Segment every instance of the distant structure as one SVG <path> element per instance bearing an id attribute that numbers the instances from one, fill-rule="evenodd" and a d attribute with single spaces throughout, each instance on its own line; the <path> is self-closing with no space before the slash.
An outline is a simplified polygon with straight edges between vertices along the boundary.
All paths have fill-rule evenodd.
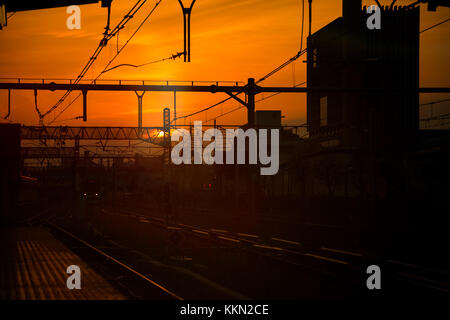
<path id="1" fill-rule="evenodd" d="M 353 92 L 309 92 L 307 98 L 307 120 L 310 137 L 322 139 L 332 136 L 334 141 L 344 148 L 359 148 L 370 145 L 373 151 L 383 151 L 409 149 L 417 138 L 419 127 L 419 94 L 413 91 L 419 87 L 419 31 L 420 11 L 419 7 L 381 7 L 381 30 L 369 30 L 366 25 L 368 15 L 360 0 L 343 0 L 343 15 L 315 33 L 308 38 L 307 78 L 309 87 L 366 88 L 387 89 L 398 88 L 406 91 L 400 92 L 387 92 L 382 94 Z"/>

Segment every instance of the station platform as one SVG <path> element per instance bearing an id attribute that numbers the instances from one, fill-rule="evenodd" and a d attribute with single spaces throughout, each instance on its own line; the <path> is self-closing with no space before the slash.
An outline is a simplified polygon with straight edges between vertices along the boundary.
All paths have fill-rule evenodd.
<path id="1" fill-rule="evenodd" d="M 21 228 L 0 228 L 0 299 L 5 300 L 123 300 L 127 298 L 122 294 L 78 256 L 44 229 L 35 227 L 25 227 Z M 66 283 L 69 276 L 66 272 L 69 265 L 76 265 L 80 267 L 81 273 L 81 289 L 68 289 Z"/>

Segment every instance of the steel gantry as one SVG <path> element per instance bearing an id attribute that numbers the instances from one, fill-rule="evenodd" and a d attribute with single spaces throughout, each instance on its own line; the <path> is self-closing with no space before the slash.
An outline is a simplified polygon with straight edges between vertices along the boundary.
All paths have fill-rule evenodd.
<path id="1" fill-rule="evenodd" d="M 60 90 L 81 91 L 84 97 L 83 102 L 83 119 L 87 120 L 87 100 L 86 96 L 88 91 L 115 91 L 154 92 L 194 92 L 225 93 L 246 107 L 248 112 L 248 126 L 254 126 L 255 96 L 261 93 L 297 93 L 320 92 L 345 92 L 375 94 L 396 94 L 417 92 L 422 93 L 450 93 L 450 87 L 403 88 L 353 88 L 331 87 L 263 87 L 256 84 L 254 78 L 249 78 L 246 85 L 239 85 L 239 82 L 232 83 L 236 85 L 222 85 L 218 82 L 210 85 L 196 85 L 194 81 L 190 82 L 190 85 L 173 85 L 168 82 L 162 85 L 148 84 L 144 81 L 138 84 L 124 84 L 124 80 L 118 80 L 118 83 L 111 84 L 95 83 L 89 84 L 73 83 L 71 82 L 67 83 L 46 82 L 45 80 L 30 82 L 19 81 L 15 82 L 0 82 L 0 89 L 11 90 L 42 90 L 55 91 Z M 236 95 L 246 93 L 246 102 Z M 139 111 L 142 107 L 142 99 L 138 94 Z M 139 123 L 141 123 L 141 116 L 139 116 Z"/>
<path id="2" fill-rule="evenodd" d="M 21 140 L 73 140 L 77 139 L 82 140 L 140 140 L 144 137 L 156 143 L 160 140 L 164 140 L 158 137 L 164 129 L 163 127 L 144 127 L 140 128 L 134 127 L 78 127 L 56 126 L 43 127 L 39 126 L 21 126 Z"/>

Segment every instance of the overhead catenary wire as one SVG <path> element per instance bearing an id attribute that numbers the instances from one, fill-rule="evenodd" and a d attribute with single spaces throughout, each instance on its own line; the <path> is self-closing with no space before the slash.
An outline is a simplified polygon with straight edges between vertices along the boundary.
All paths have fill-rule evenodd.
<path id="1" fill-rule="evenodd" d="M 307 52 L 307 49 L 302 49 L 304 50 L 299 51 L 296 55 L 292 57 L 276 68 L 258 80 L 256 83 L 259 83 L 266 80 L 270 77 L 277 73 L 281 70 L 295 61 L 299 58 L 305 53 Z"/>
<path id="2" fill-rule="evenodd" d="M 446 99 L 434 101 L 421 104 L 419 105 L 421 106 L 432 105 L 441 103 L 450 101 L 450 97 L 449 99 Z"/>
<path id="3" fill-rule="evenodd" d="M 151 10 L 147 15 L 142 21 L 135 31 L 134 31 L 128 39 L 124 44 L 109 61 L 105 67 L 103 69 L 91 82 L 92 83 L 98 79 L 109 67 L 120 54 L 127 45 L 150 17 L 151 16 L 162 1 L 163 0 L 158 0 L 155 4 Z M 76 96 L 74 100 L 67 105 L 50 123 L 51 124 L 74 103 L 81 95 L 81 93 Z"/>
<path id="4" fill-rule="evenodd" d="M 134 5 L 123 18 L 115 27 L 110 33 L 104 34 L 93 54 L 90 57 L 88 61 L 84 66 L 82 70 L 78 75 L 74 83 L 75 84 L 79 83 L 83 78 L 91 67 L 95 62 L 103 49 L 107 44 L 109 40 L 115 36 L 118 32 L 126 26 L 126 25 L 143 6 L 147 0 L 138 0 Z M 50 109 L 41 115 L 42 119 L 52 112 L 62 104 L 71 92 L 71 90 L 67 90 L 64 94 Z"/>
<path id="5" fill-rule="evenodd" d="M 295 56 L 291 58 L 284 63 L 273 70 L 257 81 L 256 83 L 259 83 L 267 79 L 290 64 L 294 61 L 298 59 L 300 57 L 308 50 L 304 49 Z M 176 120 L 183 119 L 193 116 L 211 109 L 220 105 L 232 99 L 232 97 L 228 97 L 208 107 L 204 108 L 200 110 L 187 115 L 181 116 L 176 118 Z M 236 96 L 239 95 L 238 93 Z"/>
<path id="6" fill-rule="evenodd" d="M 204 122 L 205 123 L 212 121 L 229 114 L 239 110 L 245 107 L 245 106 L 242 105 L 238 107 L 227 112 L 221 114 Z M 261 102 L 265 100 L 269 99 L 282 93 L 283 92 L 278 92 L 267 96 L 255 101 L 255 103 Z M 298 87 L 306 83 L 306 81 L 294 85 L 296 86 L 293 87 Z"/>
<path id="7" fill-rule="evenodd" d="M 125 66 L 137 68 L 153 64 L 169 60 L 174 60 L 177 58 L 178 58 L 185 54 L 183 52 L 179 52 L 175 54 L 172 54 L 171 56 L 161 59 L 145 63 L 137 65 L 130 64 L 124 63 L 126 64 L 120 64 L 110 68 L 103 71 L 102 70 L 102 74 L 118 68 L 120 67 L 124 67 Z"/>
<path id="8" fill-rule="evenodd" d="M 450 18 L 448 19 L 447 19 L 438 23 L 427 28 L 419 32 L 422 33 L 423 33 L 434 28 L 443 24 L 449 21 L 450 19 Z"/>
<path id="9" fill-rule="evenodd" d="M 302 13 L 301 34 L 300 49 L 298 53 L 276 68 L 255 82 L 257 84 L 264 81 L 289 65 L 298 59 L 307 52 L 307 48 L 303 49 L 303 40 L 304 18 L 304 0 L 302 0 Z M 218 106 L 232 99 L 232 97 L 228 97 L 210 106 L 196 112 L 183 116 L 178 117 L 172 120 L 173 121 L 181 119 L 185 119 L 187 118 L 206 111 Z M 237 96 L 241 93 L 239 93 L 235 96 Z"/>

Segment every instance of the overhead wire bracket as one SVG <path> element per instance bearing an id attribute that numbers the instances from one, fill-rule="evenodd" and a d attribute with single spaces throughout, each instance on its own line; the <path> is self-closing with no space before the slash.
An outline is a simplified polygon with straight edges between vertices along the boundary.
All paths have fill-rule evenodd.
<path id="1" fill-rule="evenodd" d="M 112 0 L 103 0 L 101 3 L 101 7 L 107 7 L 107 26 L 106 24 L 104 35 L 107 36 L 110 30 L 110 24 L 111 8 L 111 4 Z"/>
<path id="2" fill-rule="evenodd" d="M 38 107 L 37 98 L 38 92 L 37 94 L 37 89 L 34 89 L 34 95 L 35 109 L 39 117 L 39 125 L 42 126 L 43 126 L 43 116 L 40 111 Z"/>
<path id="3" fill-rule="evenodd" d="M 224 92 L 227 94 L 232 98 L 236 100 L 238 102 L 244 106 L 248 107 L 247 106 L 247 102 L 244 101 L 238 97 L 234 94 L 230 92 Z"/>
<path id="4" fill-rule="evenodd" d="M 192 1 L 189 7 L 185 7 L 182 0 L 178 0 L 179 3 L 181 7 L 183 13 L 184 29 L 184 62 L 190 62 L 190 21 L 192 9 L 194 4 L 195 4 L 196 0 L 192 0 Z"/>

